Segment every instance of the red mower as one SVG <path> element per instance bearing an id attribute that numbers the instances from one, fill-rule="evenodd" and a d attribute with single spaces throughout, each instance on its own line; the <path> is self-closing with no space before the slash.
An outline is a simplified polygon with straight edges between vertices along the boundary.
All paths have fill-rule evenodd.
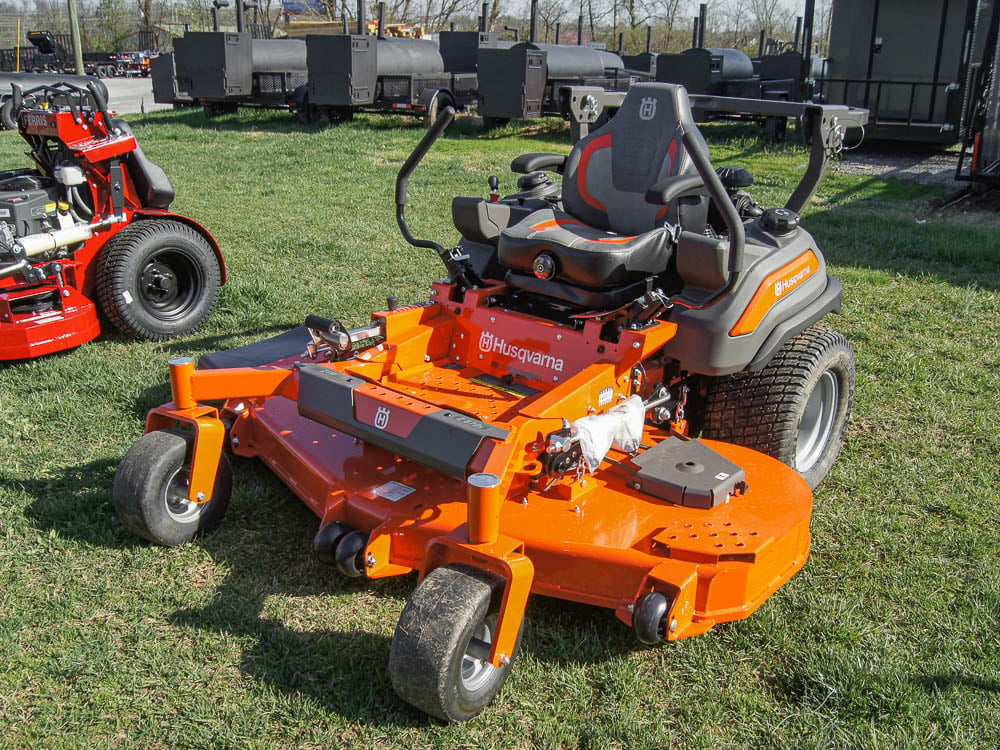
<path id="1" fill-rule="evenodd" d="M 804 106 L 802 124 L 812 136 L 812 163 L 790 206 L 763 210 L 745 190 L 753 180 L 742 168 L 713 170 L 683 87 L 640 83 L 631 88 L 616 116 L 564 155 L 528 154 L 513 161 L 520 192 L 500 200 L 494 176 L 489 199 L 455 198 L 452 217 L 463 238 L 454 249 L 412 236 L 404 216 L 409 177 L 454 114 L 446 110 L 400 170 L 396 188 L 397 220 L 407 242 L 439 253 L 449 277 L 434 284 L 427 302 L 377 311 L 362 329 L 348 330 L 338 320 L 309 316 L 301 328 L 260 343 L 204 357 L 198 370 L 191 359 L 170 360 L 173 401 L 148 413 L 145 435 L 127 453 L 116 474 L 112 495 L 124 526 L 141 537 L 166 545 L 183 543 L 219 524 L 229 499 L 232 455 L 261 458 L 319 517 L 314 552 L 346 576 L 378 578 L 417 572 L 420 582 L 406 604 L 390 646 L 389 675 L 400 697 L 429 714 L 453 721 L 471 719 L 493 699 L 513 666 L 529 593 L 609 608 L 646 645 L 702 634 L 718 624 L 747 617 L 805 564 L 810 546 L 811 489 L 825 476 L 840 448 L 855 387 L 853 354 L 845 338 L 815 323 L 840 305 L 841 289 L 796 213 L 811 195 L 845 126 L 862 122 L 864 114 L 841 107 Z M 560 188 L 545 171 L 563 174 Z"/>
<path id="2" fill-rule="evenodd" d="M 0 360 L 26 359 L 74 347 L 94 339 L 101 332 L 95 297 L 105 317 L 127 335 L 150 340 L 163 340 L 191 332 L 203 324 L 214 309 L 226 272 L 223 257 L 213 237 L 199 223 L 168 211 L 175 193 L 163 170 L 146 157 L 127 123 L 110 115 L 101 91 L 91 84 L 86 90 L 67 82 L 20 91 L 15 85 L 13 99 L 20 134 L 28 142 L 35 167 L 0 172 Z"/>

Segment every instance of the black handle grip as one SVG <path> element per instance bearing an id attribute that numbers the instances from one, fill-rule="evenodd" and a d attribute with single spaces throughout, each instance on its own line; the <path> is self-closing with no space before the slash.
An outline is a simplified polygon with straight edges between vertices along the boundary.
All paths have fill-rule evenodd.
<path id="1" fill-rule="evenodd" d="M 446 106 L 402 166 L 397 176 L 395 197 L 397 206 L 406 206 L 408 181 L 413 172 L 436 141 L 453 120 L 455 115 L 455 109 L 450 106 Z"/>
<path id="2" fill-rule="evenodd" d="M 319 332 L 323 332 L 332 334 L 338 330 L 340 325 L 338 321 L 320 316 L 310 314 L 305 317 L 304 323 L 306 327 L 315 330 Z"/>

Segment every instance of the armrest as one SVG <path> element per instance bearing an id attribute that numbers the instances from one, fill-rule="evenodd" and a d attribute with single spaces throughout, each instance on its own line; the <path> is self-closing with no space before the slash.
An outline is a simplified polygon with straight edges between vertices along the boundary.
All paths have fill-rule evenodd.
<path id="1" fill-rule="evenodd" d="M 567 157 L 565 155 L 549 153 L 528 153 L 516 157 L 511 164 L 511 171 L 520 174 L 528 174 L 532 172 L 543 170 L 552 171 L 562 174 Z"/>
<path id="2" fill-rule="evenodd" d="M 701 176 L 693 175 L 679 175 L 666 178 L 656 183 L 647 190 L 645 200 L 649 203 L 664 205 L 685 194 L 700 195 L 708 195 L 707 191 Z"/>

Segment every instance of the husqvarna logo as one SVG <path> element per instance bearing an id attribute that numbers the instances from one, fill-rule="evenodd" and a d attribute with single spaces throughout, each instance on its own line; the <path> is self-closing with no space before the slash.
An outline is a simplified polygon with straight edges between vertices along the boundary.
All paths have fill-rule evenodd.
<path id="1" fill-rule="evenodd" d="M 374 426 L 380 430 L 384 430 L 387 428 L 391 414 L 389 408 L 382 406 L 377 408 L 374 419 Z"/>
<path id="2" fill-rule="evenodd" d="M 641 100 L 639 111 L 639 115 L 640 119 L 646 121 L 651 120 L 654 118 L 656 111 L 657 101 L 655 97 L 646 97 Z"/>
<path id="3" fill-rule="evenodd" d="M 479 347 L 482 352 L 496 352 L 522 363 L 531 364 L 550 369 L 561 373 L 564 368 L 564 359 L 512 344 L 488 331 L 482 331 L 479 341 Z"/>

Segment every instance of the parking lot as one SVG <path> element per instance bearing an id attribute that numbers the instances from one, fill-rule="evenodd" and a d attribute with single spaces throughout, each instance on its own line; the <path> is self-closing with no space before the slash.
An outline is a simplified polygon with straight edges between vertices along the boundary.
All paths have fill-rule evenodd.
<path id="1" fill-rule="evenodd" d="M 107 78 L 103 80 L 109 91 L 109 105 L 111 109 L 121 114 L 128 114 L 166 109 L 170 109 L 172 105 L 168 104 L 158 104 L 153 101 L 152 78 L 134 77 L 136 78 Z"/>

